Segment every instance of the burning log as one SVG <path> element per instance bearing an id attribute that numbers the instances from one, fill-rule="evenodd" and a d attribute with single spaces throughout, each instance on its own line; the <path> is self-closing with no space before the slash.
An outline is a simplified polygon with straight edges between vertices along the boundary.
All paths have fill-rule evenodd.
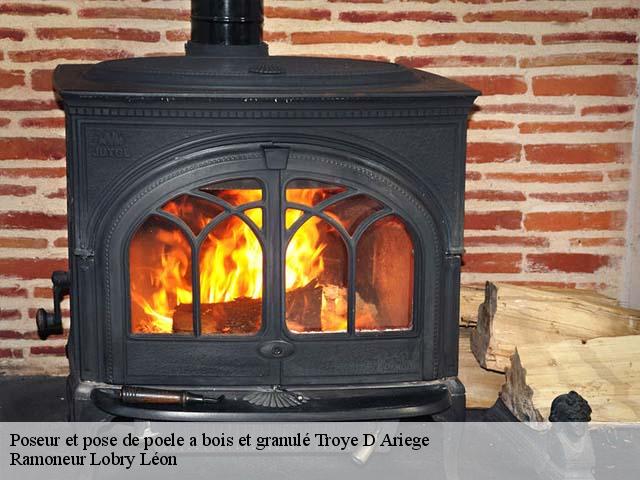
<path id="1" fill-rule="evenodd" d="M 262 317 L 262 298 L 257 299 L 242 297 L 229 302 L 221 302 L 201 305 L 201 331 L 202 335 L 227 334 L 252 334 L 259 330 Z M 292 318 L 303 319 L 305 329 L 313 331 L 321 331 L 322 287 L 313 282 L 303 287 L 287 292 L 286 297 L 287 316 Z M 183 304 L 178 306 L 173 316 L 173 333 L 180 334 L 193 332 L 193 311 L 192 304 Z"/>

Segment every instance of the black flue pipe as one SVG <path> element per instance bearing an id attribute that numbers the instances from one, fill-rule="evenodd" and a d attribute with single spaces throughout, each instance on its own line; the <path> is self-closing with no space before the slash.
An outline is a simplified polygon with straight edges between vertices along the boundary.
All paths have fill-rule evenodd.
<path id="1" fill-rule="evenodd" d="M 191 21 L 191 40 L 187 46 L 187 52 L 193 54 L 213 54 L 232 55 L 237 52 L 250 54 L 262 50 L 266 50 L 266 46 L 262 41 L 264 16 L 262 0 L 192 0 Z M 221 47 L 249 47 L 224 49 Z"/>

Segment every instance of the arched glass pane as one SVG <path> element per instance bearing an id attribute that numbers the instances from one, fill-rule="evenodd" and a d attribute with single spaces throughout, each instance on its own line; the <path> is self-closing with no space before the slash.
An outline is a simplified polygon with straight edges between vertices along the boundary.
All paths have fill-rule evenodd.
<path id="1" fill-rule="evenodd" d="M 262 321 L 263 269 L 263 256 L 261 244 L 249 226 L 237 217 L 232 216 L 222 222 L 213 229 L 202 244 L 200 252 L 199 267 L 201 311 L 201 334 L 206 335 L 226 334 L 239 335 L 255 334 L 259 331 Z"/>
<path id="2" fill-rule="evenodd" d="M 411 329 L 413 313 L 414 245 L 403 221 L 396 216 L 388 216 L 377 221 L 368 228 L 358 242 L 356 259 L 356 331 L 383 331 Z"/>
<path id="3" fill-rule="evenodd" d="M 190 228 L 195 235 L 198 235 L 201 231 L 211 220 L 224 211 L 223 208 L 213 203 L 200 198 L 187 195 L 182 195 L 172 200 L 163 206 L 162 210 L 175 216 L 183 220 Z"/>
<path id="4" fill-rule="evenodd" d="M 287 202 L 296 203 L 310 206 L 314 206 L 326 199 L 332 196 L 345 191 L 345 187 L 309 180 L 294 180 L 288 183 L 286 190 L 286 198 Z"/>
<path id="5" fill-rule="evenodd" d="M 385 208 L 381 203 L 366 195 L 361 194 L 340 201 L 332 205 L 325 209 L 326 213 L 338 221 L 352 235 L 357 227 L 372 214 Z"/>
<path id="6" fill-rule="evenodd" d="M 335 228 L 320 218 L 314 216 L 307 220 L 295 233 L 287 246 L 285 267 L 286 299 L 286 322 L 289 330 L 296 333 L 347 332 L 347 283 L 348 273 L 347 250 L 342 238 Z"/>
<path id="7" fill-rule="evenodd" d="M 213 183 L 204 187 L 200 188 L 200 190 L 215 196 L 225 201 L 234 207 L 248 203 L 262 200 L 263 194 L 261 185 L 257 180 L 251 179 L 240 179 Z"/>
<path id="8" fill-rule="evenodd" d="M 245 215 L 255 224 L 257 228 L 262 229 L 263 223 L 263 213 L 262 208 L 253 208 L 244 211 Z"/>
<path id="9" fill-rule="evenodd" d="M 192 301 L 191 268 L 191 248 L 186 236 L 179 228 L 169 221 L 157 215 L 152 215 L 142 225 L 134 235 L 129 248 L 129 260 L 131 311 L 131 331 L 138 334 L 157 333 L 166 333 L 192 334 L 193 322 L 192 316 L 184 319 L 178 327 L 174 321 L 177 310 L 186 305 L 190 307 Z"/>
<path id="10" fill-rule="evenodd" d="M 287 229 L 291 228 L 296 221 L 302 216 L 304 212 L 300 210 L 294 209 L 287 209 L 285 215 L 285 226 Z"/>

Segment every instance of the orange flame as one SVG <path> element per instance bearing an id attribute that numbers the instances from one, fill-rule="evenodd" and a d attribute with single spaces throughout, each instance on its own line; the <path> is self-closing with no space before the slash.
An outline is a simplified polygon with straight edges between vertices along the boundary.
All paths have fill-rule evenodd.
<path id="1" fill-rule="evenodd" d="M 178 305 L 193 303 L 191 280 L 191 248 L 185 236 L 177 229 L 155 228 L 150 236 L 139 238 L 137 234 L 132 242 L 130 255 L 132 300 L 144 315 L 132 314 L 133 332 L 138 333 L 171 333 L 173 329 L 173 315 Z M 250 227 L 237 217 L 230 217 L 214 228 L 202 244 L 199 262 L 200 288 L 200 303 L 218 303 L 229 302 L 242 297 L 257 299 L 262 297 L 263 287 L 263 254 L 260 242 Z M 313 216 L 299 228 L 287 248 L 286 259 L 286 291 L 305 286 L 318 279 L 324 268 L 322 253 L 325 248 L 318 225 L 321 220 Z M 208 215 L 196 206 L 185 196 L 168 203 L 163 210 L 185 220 L 192 228 L 201 230 L 214 218 L 210 211 Z M 217 195 L 235 206 L 261 200 L 262 190 L 225 190 Z M 308 205 L 315 199 L 328 196 L 320 189 L 289 189 L 286 196 L 289 201 Z M 245 209 L 245 214 L 258 228 L 262 228 L 262 208 Z M 286 210 L 285 223 L 289 228 L 301 214 L 300 210 Z"/>

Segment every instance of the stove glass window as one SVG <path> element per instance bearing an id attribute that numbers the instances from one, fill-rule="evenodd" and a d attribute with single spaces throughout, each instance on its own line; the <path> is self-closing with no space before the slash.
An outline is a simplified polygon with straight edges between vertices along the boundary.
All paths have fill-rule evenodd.
<path id="1" fill-rule="evenodd" d="M 262 327 L 263 267 L 262 227 L 263 221 L 263 192 L 261 184 L 252 179 L 212 184 L 179 196 L 162 206 L 156 214 L 150 216 L 134 235 L 129 250 L 131 308 L 131 331 L 135 334 L 230 335 L 255 335 Z M 194 305 L 193 298 L 195 289 L 199 301 Z M 194 264 L 197 272 L 191 271 Z"/>
<path id="2" fill-rule="evenodd" d="M 289 183 L 286 192 L 287 206 L 284 223 L 288 233 L 285 261 L 286 300 L 285 305 L 287 328 L 294 333 L 369 333 L 410 330 L 413 326 L 414 252 L 413 242 L 404 222 L 388 207 L 370 196 L 345 188 L 307 180 L 297 180 Z"/>

